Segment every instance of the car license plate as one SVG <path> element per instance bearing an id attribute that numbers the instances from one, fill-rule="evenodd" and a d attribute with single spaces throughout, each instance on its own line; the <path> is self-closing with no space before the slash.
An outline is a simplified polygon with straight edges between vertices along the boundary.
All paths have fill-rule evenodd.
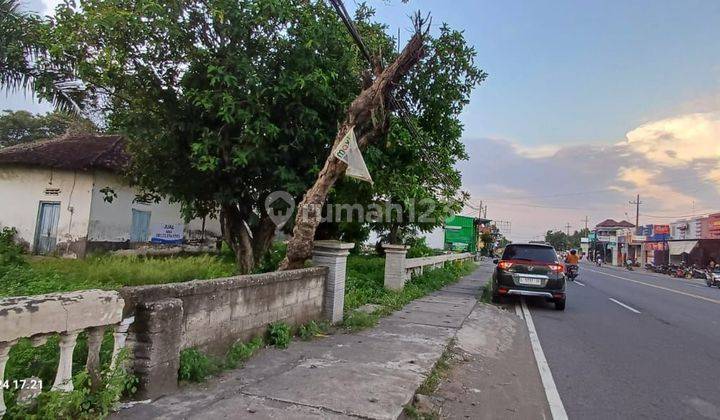
<path id="1" fill-rule="evenodd" d="M 519 276 L 519 280 L 518 278 L 520 284 L 525 285 L 540 286 L 542 283 L 542 279 L 537 277 Z"/>

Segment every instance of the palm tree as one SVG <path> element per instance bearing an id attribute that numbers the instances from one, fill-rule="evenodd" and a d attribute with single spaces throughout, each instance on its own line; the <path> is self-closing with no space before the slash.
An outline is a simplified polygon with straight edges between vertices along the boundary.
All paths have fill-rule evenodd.
<path id="1" fill-rule="evenodd" d="M 20 0 L 0 0 L 0 90 L 20 91 L 30 89 L 37 92 L 42 86 L 42 96 L 53 101 L 54 105 L 58 109 L 80 114 L 81 110 L 79 105 L 84 86 L 75 78 L 72 70 L 58 65 L 53 65 L 47 54 L 44 44 L 41 30 L 46 23 L 38 15 L 20 10 Z"/>

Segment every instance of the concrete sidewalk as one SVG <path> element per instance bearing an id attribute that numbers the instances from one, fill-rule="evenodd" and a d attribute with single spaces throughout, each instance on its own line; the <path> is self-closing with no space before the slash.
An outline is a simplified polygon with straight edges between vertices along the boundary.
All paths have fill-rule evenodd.
<path id="1" fill-rule="evenodd" d="M 395 419 L 401 414 L 404 405 L 410 402 L 416 390 L 422 383 L 475 306 L 477 293 L 493 271 L 493 265 L 485 263 L 455 284 L 411 303 L 401 310 L 381 320 L 375 328 L 353 334 L 339 334 L 309 342 L 295 342 L 286 350 L 266 349 L 250 360 L 244 368 L 226 372 L 202 384 L 185 386 L 179 393 L 145 404 L 140 404 L 115 414 L 114 418 L 142 419 L 155 418 L 200 418 L 205 419 L 228 418 L 274 419 L 301 418 L 352 418 Z"/>

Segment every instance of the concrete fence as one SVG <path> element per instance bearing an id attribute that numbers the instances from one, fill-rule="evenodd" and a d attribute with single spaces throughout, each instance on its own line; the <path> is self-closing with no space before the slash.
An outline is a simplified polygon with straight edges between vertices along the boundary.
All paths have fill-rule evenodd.
<path id="1" fill-rule="evenodd" d="M 384 282 L 385 287 L 392 290 L 401 290 L 404 286 L 405 282 L 409 280 L 414 276 L 422 274 L 425 269 L 442 268 L 447 261 L 463 261 L 475 259 L 472 253 L 444 254 L 435 256 L 414 258 L 407 259 L 406 255 L 408 247 L 403 245 L 394 245 L 386 244 L 383 245 L 386 255 Z"/>
<path id="2" fill-rule="evenodd" d="M 114 363 L 119 351 L 126 343 L 132 359 L 129 363 L 139 381 L 137 398 L 155 398 L 176 390 L 180 351 L 194 346 L 210 354 L 224 355 L 234 343 L 264 333 L 268 324 L 279 321 L 296 324 L 324 318 L 333 323 L 342 321 L 347 257 L 353 245 L 332 241 L 317 241 L 314 246 L 314 267 L 289 271 L 178 283 L 123 288 L 119 292 L 94 290 L 71 293 L 0 299 L 0 384 L 10 348 L 21 338 L 29 337 L 34 345 L 41 345 L 51 334 L 60 334 L 60 361 L 53 389 L 72 391 L 72 355 L 79 331 L 87 330 L 89 350 L 87 365 L 92 377 L 99 378 L 99 348 L 105 328 L 113 325 L 115 329 Z M 0 418 L 5 411 L 0 386 Z"/>
<path id="3" fill-rule="evenodd" d="M 0 385 L 4 380 L 4 370 L 11 349 L 21 338 L 29 338 L 34 347 L 45 344 L 50 336 L 59 334 L 59 362 L 52 390 L 64 392 L 73 391 L 72 374 L 72 357 L 79 333 L 86 331 L 88 339 L 88 354 L 86 365 L 93 388 L 100 384 L 100 368 L 99 357 L 100 347 L 106 328 L 110 327 L 114 328 L 114 347 L 111 364 L 115 364 L 120 350 L 124 347 L 127 330 L 132 319 L 122 320 L 124 301 L 116 291 L 87 290 L 87 291 L 8 298 L 0 300 L 0 365 Z M 31 382 L 25 385 L 28 391 L 35 394 L 40 392 L 43 384 Z M 3 386 L 0 387 L 0 418 L 4 415 L 6 408 L 3 397 Z M 16 380 L 20 381 L 26 378 L 9 378 L 11 382 Z"/>

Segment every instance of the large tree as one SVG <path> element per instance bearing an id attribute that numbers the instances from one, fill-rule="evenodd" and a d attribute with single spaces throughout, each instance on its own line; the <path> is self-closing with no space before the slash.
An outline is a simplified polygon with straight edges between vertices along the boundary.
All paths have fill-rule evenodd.
<path id="1" fill-rule="evenodd" d="M 91 121 L 66 112 L 58 111 L 41 114 L 33 114 L 27 111 L 14 111 L 6 110 L 0 113 L 0 148 L 58 136 L 66 134 L 76 134 L 92 132 L 96 132 L 97 128 Z"/>
<path id="2" fill-rule="evenodd" d="M 361 89 L 363 63 L 346 30 L 326 2 L 299 0 L 223 0 L 160 2 L 152 0 L 86 0 L 76 5 L 60 5 L 48 33 L 53 60 L 64 56 L 86 87 L 86 102 L 104 108 L 110 129 L 124 133 L 131 139 L 130 146 L 134 164 L 131 174 L 138 185 L 181 202 L 188 216 L 203 215 L 218 209 L 225 239 L 237 256 L 239 271 L 248 272 L 263 255 L 277 228 L 265 210 L 264 201 L 269 193 L 281 189 L 299 198 L 314 178 L 331 145 L 344 110 Z M 370 19 L 370 13 L 359 18 Z"/>

